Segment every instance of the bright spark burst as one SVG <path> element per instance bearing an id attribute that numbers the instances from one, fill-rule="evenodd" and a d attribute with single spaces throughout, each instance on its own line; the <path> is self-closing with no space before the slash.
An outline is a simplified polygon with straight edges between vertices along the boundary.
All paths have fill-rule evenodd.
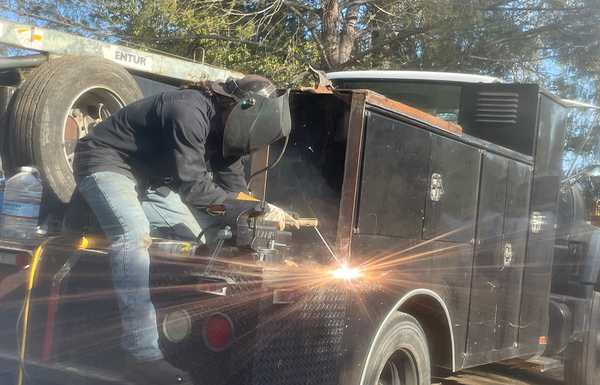
<path id="1" fill-rule="evenodd" d="M 332 271 L 331 274 L 334 278 L 347 281 L 351 281 L 355 279 L 359 278 L 363 275 L 361 270 L 355 267 L 351 267 L 344 263 L 342 266 Z"/>
<path id="2" fill-rule="evenodd" d="M 288 305 L 274 307 L 272 311 L 261 316 L 254 327 L 236 338 L 245 341 L 250 338 L 260 329 L 268 338 L 247 345 L 239 344 L 246 352 L 240 356 L 251 357 L 251 353 L 265 348 L 272 341 L 298 325 L 294 321 L 307 305 L 321 297 L 310 294 L 322 290 L 339 290 L 350 295 L 362 316 L 370 318 L 369 293 L 376 289 L 393 295 L 423 284 L 419 280 L 422 272 L 430 272 L 434 269 L 453 271 L 462 265 L 452 261 L 464 245 L 457 243 L 435 243 L 464 229 L 464 227 L 405 248 L 392 248 L 368 255 L 355 256 L 352 262 L 339 263 L 346 260 L 345 256 L 336 257 L 326 241 L 323 242 L 334 259 L 322 257 L 334 264 L 289 263 L 270 265 L 260 264 L 248 259 L 217 258 L 213 272 L 227 276 L 233 269 L 242 279 L 234 286 L 240 293 L 224 297 L 205 295 L 206 284 L 193 282 L 183 284 L 179 283 L 150 287 L 153 295 L 173 295 L 178 301 L 161 303 L 160 311 L 164 313 L 184 307 L 194 321 L 200 320 L 217 311 L 234 316 L 260 310 L 259 303 L 272 300 L 274 288 L 297 293 Z M 109 315 L 102 326 L 91 329 L 78 329 L 77 337 L 82 343 L 68 345 L 65 349 L 70 354 L 98 354 L 109 347 L 118 346 L 120 338 L 120 317 L 118 313 Z M 207 263 L 208 257 L 186 254 L 181 256 L 154 256 L 154 263 L 177 272 L 179 266 L 184 271 L 195 270 Z M 108 286 L 102 289 L 60 296 L 63 303 L 70 302 L 76 306 L 78 302 L 112 300 L 116 293 Z M 71 327 L 72 319 L 58 319 L 56 324 L 62 327 Z M 79 271 L 80 277 L 89 274 L 89 279 L 95 279 L 98 271 Z M 53 298 L 37 296 L 34 300 L 35 304 L 48 302 Z M 431 266 L 423 263 L 428 261 L 432 261 Z M 106 276 L 98 276 L 109 282 Z"/>

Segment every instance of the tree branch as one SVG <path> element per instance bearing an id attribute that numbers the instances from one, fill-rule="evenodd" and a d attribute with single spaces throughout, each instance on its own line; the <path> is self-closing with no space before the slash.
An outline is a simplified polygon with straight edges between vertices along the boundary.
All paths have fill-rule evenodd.
<path id="1" fill-rule="evenodd" d="M 325 53 L 329 60 L 328 66 L 339 64 L 337 62 L 339 53 L 338 38 L 338 33 L 340 24 L 339 21 L 339 5 L 338 0 L 325 0 L 322 11 L 322 25 L 321 38 L 325 47 Z"/>
<path id="2" fill-rule="evenodd" d="M 315 42 L 319 48 L 321 55 L 325 61 L 327 66 L 331 68 L 331 64 L 328 57 L 326 49 L 318 34 L 316 32 L 313 26 L 309 25 L 305 19 L 303 14 L 291 4 L 293 2 L 285 2 L 284 4 L 298 17 L 300 21 L 307 29 L 310 33 L 312 38 Z"/>
<path id="3" fill-rule="evenodd" d="M 340 36 L 340 40 L 337 58 L 338 64 L 342 64 L 349 60 L 356 40 L 357 34 L 356 25 L 358 22 L 358 14 L 360 5 L 355 5 L 347 9 L 344 25 Z"/>

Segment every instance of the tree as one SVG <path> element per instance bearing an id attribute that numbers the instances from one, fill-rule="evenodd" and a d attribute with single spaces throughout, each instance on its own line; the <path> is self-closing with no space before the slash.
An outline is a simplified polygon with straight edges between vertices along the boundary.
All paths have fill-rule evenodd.
<path id="1" fill-rule="evenodd" d="M 415 69 L 490 74 L 509 80 L 538 82 L 563 97 L 575 98 L 600 104 L 600 0 L 249 0 L 9 0 L 5 9 L 21 20 L 146 49 L 156 49 L 248 73 L 262 73 L 284 84 L 310 64 L 325 70 L 368 69 Z M 588 163 L 600 162 L 600 141 L 587 139 L 591 130 L 598 132 L 598 114 L 574 113 L 570 118 L 574 129 L 569 131 L 566 144 L 566 163 L 577 157 L 577 169 Z"/>
<path id="2" fill-rule="evenodd" d="M 232 1 L 225 2 L 188 0 L 180 1 L 171 0 L 147 1 L 135 1 L 106 3 L 100 18 L 110 21 L 116 33 L 126 36 L 143 46 L 161 49 L 169 52 L 247 73 L 254 72 L 266 74 L 277 80 L 287 80 L 291 74 L 301 72 L 310 63 L 318 60 L 318 52 L 313 41 L 305 38 L 303 28 L 294 15 L 289 13 L 280 3 Z"/>
<path id="3" fill-rule="evenodd" d="M 123 39 L 144 47 L 165 50 L 172 53 L 247 72 L 259 72 L 283 81 L 310 64 L 329 70 L 372 68 L 389 69 L 416 69 L 484 73 L 518 81 L 537 81 L 565 96 L 597 100 L 600 72 L 600 0 L 272 0 L 101 0 L 45 0 L 29 1 L 13 0 L 8 4 L 15 10 L 55 20 L 53 26 L 90 34 L 95 29 L 98 37 L 106 39 Z"/>

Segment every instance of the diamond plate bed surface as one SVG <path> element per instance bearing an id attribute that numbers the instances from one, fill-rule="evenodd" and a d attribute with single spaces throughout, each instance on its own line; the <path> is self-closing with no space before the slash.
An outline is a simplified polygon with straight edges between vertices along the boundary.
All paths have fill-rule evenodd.
<path id="1" fill-rule="evenodd" d="M 348 296 L 344 290 L 338 288 L 317 289 L 306 294 L 296 303 L 278 307 L 273 307 L 272 311 L 262 312 L 257 332 L 257 350 L 255 354 L 250 385 L 332 385 L 337 384 L 338 378 L 337 374 L 342 354 L 342 343 L 347 318 Z"/>

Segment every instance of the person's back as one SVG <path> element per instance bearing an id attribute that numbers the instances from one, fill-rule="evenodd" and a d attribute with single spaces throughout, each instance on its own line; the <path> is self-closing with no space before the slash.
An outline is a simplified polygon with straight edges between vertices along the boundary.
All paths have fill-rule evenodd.
<path id="1" fill-rule="evenodd" d="M 191 89 L 183 89 L 167 92 L 140 100 L 122 109 L 97 126 L 91 134 L 81 140 L 77 147 L 74 164 L 75 179 L 97 172 L 114 172 L 139 181 L 144 186 L 159 187 L 165 183 L 180 193 L 184 202 L 199 207 L 221 202 L 235 192 L 246 190 L 242 165 L 239 159 L 224 159 L 222 146 L 224 125 L 222 109 L 212 96 L 201 90 Z M 210 180 L 209 172 L 218 179 L 216 185 Z M 227 191 L 218 186 L 225 186 Z"/>
<path id="2" fill-rule="evenodd" d="M 175 118 L 179 120 L 206 120 L 206 125 L 212 131 L 208 133 L 203 132 L 194 134 L 210 136 L 209 142 L 215 145 L 213 153 L 217 154 L 222 140 L 222 122 L 214 102 L 208 95 L 196 89 L 182 89 L 159 94 L 135 102 L 120 110 L 104 121 L 97 125 L 89 135 L 81 139 L 78 145 L 76 175 L 90 174 L 90 172 L 111 170 L 121 172 L 128 176 L 154 177 L 165 165 L 164 161 L 172 155 L 168 152 L 174 145 L 172 127 L 165 122 L 163 117 L 177 114 L 190 115 Z"/>

